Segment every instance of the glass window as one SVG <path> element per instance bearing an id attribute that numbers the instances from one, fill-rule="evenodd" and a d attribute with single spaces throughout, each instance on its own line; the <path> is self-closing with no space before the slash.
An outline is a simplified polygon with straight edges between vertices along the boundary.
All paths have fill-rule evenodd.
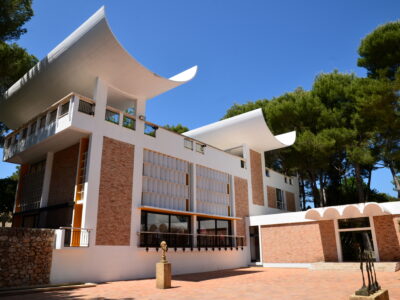
<path id="1" fill-rule="evenodd" d="M 198 234 L 203 235 L 230 235 L 231 233 L 231 222 L 227 220 L 214 219 L 202 218 L 198 217 Z"/>
<path id="2" fill-rule="evenodd" d="M 40 119 L 39 128 L 41 129 L 45 127 L 46 119 L 46 115 L 42 116 Z"/>
<path id="3" fill-rule="evenodd" d="M 147 231 L 154 232 L 168 232 L 169 230 L 169 216 L 167 215 L 162 214 L 148 213 L 147 216 Z"/>
<path id="4" fill-rule="evenodd" d="M 202 154 L 204 154 L 204 151 L 205 145 L 197 143 L 196 144 L 196 151 Z"/>
<path id="5" fill-rule="evenodd" d="M 193 141 L 186 139 L 184 139 L 184 147 L 188 149 L 193 150 Z"/>
<path id="6" fill-rule="evenodd" d="M 112 111 L 107 109 L 105 115 L 105 120 L 115 124 L 119 124 L 119 113 Z"/>
<path id="7" fill-rule="evenodd" d="M 49 123 L 53 123 L 56 119 L 57 114 L 57 110 L 54 110 L 51 112 L 50 113 Z"/>
<path id="8" fill-rule="evenodd" d="M 270 177 L 269 169 L 265 169 L 265 173 L 266 177 Z"/>
<path id="9" fill-rule="evenodd" d="M 276 194 L 277 208 L 279 209 L 283 209 L 285 208 L 284 203 L 283 195 L 283 191 L 279 189 L 276 189 Z"/>
<path id="10" fill-rule="evenodd" d="M 170 232 L 173 233 L 189 233 L 189 227 L 188 216 L 176 215 L 170 215 Z"/>
<path id="11" fill-rule="evenodd" d="M 369 217 L 364 217 L 362 218 L 357 218 L 343 219 L 339 219 L 338 221 L 339 229 L 357 228 L 361 228 L 370 227 Z"/>
<path id="12" fill-rule="evenodd" d="M 155 213 L 144 211 L 142 211 L 141 218 L 141 230 L 151 232 L 159 232 L 182 233 L 190 233 L 190 216 L 182 215 L 175 215 L 169 214 Z"/>
<path id="13" fill-rule="evenodd" d="M 60 109 L 60 117 L 68 113 L 69 109 L 69 102 L 67 102 L 63 104 Z"/>

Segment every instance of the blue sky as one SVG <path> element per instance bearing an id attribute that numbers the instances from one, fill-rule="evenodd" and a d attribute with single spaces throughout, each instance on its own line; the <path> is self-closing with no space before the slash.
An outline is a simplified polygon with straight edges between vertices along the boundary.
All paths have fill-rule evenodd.
<path id="1" fill-rule="evenodd" d="M 264 98 L 271 98 L 293 90 L 297 87 L 310 88 L 316 75 L 336 69 L 342 72 L 353 72 L 360 76 L 365 76 L 365 70 L 356 66 L 357 50 L 361 39 L 379 25 L 400 18 L 400 1 L 390 0 L 285 1 L 243 1 L 228 0 L 168 1 L 96 1 L 92 0 L 46 1 L 35 0 L 33 4 L 35 15 L 26 25 L 28 32 L 17 42 L 30 52 L 41 59 L 99 8 L 104 5 L 112 29 L 124 47 L 145 66 L 162 76 L 169 77 L 194 65 L 199 65 L 199 73 L 193 81 L 148 101 L 147 119 L 160 125 L 181 123 L 192 129 L 220 119 L 231 105 Z M 373 173 L 373 186 L 379 190 L 394 195 L 389 172 L 385 169 Z M 13 172 L 15 165 L 0 163 L 0 178 L 7 176 Z"/>

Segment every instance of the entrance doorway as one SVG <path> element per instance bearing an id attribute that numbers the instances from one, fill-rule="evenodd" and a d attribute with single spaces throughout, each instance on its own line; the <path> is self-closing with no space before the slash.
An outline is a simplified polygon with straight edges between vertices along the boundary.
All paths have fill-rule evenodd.
<path id="1" fill-rule="evenodd" d="M 342 254 L 342 260 L 345 262 L 359 262 L 359 251 L 371 251 L 374 260 L 376 260 L 376 256 L 375 251 L 370 221 L 368 217 L 362 218 L 340 219 L 338 221 L 338 228 L 341 246 Z"/>
<path id="2" fill-rule="evenodd" d="M 258 226 L 250 226 L 250 246 L 251 258 L 251 262 L 260 262 L 260 253 L 259 234 L 259 230 Z"/>

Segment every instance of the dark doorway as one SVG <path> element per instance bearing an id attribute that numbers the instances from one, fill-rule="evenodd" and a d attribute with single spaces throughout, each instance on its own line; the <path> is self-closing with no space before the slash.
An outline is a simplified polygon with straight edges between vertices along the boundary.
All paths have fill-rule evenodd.
<path id="1" fill-rule="evenodd" d="M 260 254 L 259 235 L 259 231 L 258 226 L 250 226 L 250 244 L 251 258 L 251 262 L 259 262 L 260 260 Z"/>
<path id="2" fill-rule="evenodd" d="M 373 246 L 371 230 L 361 230 L 359 231 L 350 231 L 340 232 L 340 235 L 342 251 L 343 261 L 351 262 L 355 262 L 359 261 L 359 250 L 365 250 L 372 251 L 375 260 L 374 248 Z"/>

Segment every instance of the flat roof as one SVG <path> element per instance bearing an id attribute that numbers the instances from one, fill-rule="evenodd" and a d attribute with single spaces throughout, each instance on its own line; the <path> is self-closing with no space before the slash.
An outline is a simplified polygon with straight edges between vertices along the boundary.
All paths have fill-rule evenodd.
<path id="1" fill-rule="evenodd" d="M 13 130 L 18 127 L 70 92 L 75 92 L 90 97 L 92 96 L 97 76 L 115 90 L 119 90 L 133 99 L 144 101 L 154 97 L 180 85 L 192 79 L 197 71 L 197 65 L 168 79 L 158 75 L 143 66 L 122 47 L 112 32 L 107 21 L 104 6 L 100 9 L 55 48 L 7 91 L 4 98 L 0 102 L 0 120 Z"/>

